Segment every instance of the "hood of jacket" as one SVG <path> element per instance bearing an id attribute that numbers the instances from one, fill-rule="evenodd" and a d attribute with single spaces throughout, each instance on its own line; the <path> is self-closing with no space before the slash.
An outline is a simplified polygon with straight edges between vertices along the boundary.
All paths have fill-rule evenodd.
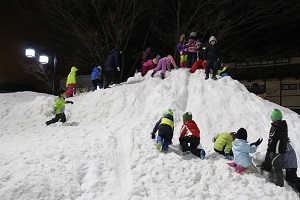
<path id="1" fill-rule="evenodd" d="M 209 44 L 212 40 L 215 40 L 217 44 L 217 39 L 213 36 L 211 36 L 209 40 Z"/>
<path id="2" fill-rule="evenodd" d="M 71 69 L 71 72 L 77 72 L 78 70 L 74 65 Z"/>

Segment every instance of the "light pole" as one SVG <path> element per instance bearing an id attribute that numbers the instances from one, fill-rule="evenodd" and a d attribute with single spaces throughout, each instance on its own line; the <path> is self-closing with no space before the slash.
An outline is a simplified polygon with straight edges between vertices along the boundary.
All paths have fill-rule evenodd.
<path id="1" fill-rule="evenodd" d="M 52 92 L 55 96 L 56 91 L 55 87 L 56 79 L 56 75 L 57 57 L 57 53 L 59 45 L 56 42 L 55 44 L 51 44 L 41 45 L 44 46 L 50 46 L 56 48 L 54 49 L 53 64 L 53 79 L 52 88 Z M 26 48 L 25 53 L 25 55 L 29 58 L 35 58 L 36 56 L 35 49 L 31 48 Z M 38 61 L 42 64 L 48 64 L 49 60 L 49 57 L 47 55 L 43 54 L 42 53 L 39 57 Z"/>

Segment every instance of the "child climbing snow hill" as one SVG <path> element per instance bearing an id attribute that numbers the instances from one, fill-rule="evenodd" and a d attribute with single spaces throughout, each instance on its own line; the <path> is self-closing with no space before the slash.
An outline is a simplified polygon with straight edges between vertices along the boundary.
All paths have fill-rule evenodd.
<path id="1" fill-rule="evenodd" d="M 205 151 L 202 149 L 197 148 L 200 143 L 200 131 L 196 123 L 192 118 L 192 113 L 190 112 L 185 112 L 183 116 L 183 124 L 181 128 L 179 140 L 183 155 L 190 153 L 190 152 L 196 156 L 202 158 L 200 159 L 204 159 L 205 155 Z"/>
<path id="2" fill-rule="evenodd" d="M 56 116 L 52 119 L 46 122 L 46 125 L 50 125 L 50 124 L 58 122 L 60 119 L 62 123 L 66 122 L 66 117 L 64 112 L 65 108 L 65 104 L 68 103 L 74 104 L 73 103 L 72 101 L 65 101 L 65 91 L 61 89 L 61 90 L 58 91 L 58 97 L 54 102 L 53 107 L 54 111 L 53 112 L 55 115 Z"/>
<path id="3" fill-rule="evenodd" d="M 169 145 L 172 144 L 173 133 L 174 129 L 174 124 L 173 111 L 170 109 L 168 109 L 167 113 L 161 118 L 159 119 L 154 128 L 152 133 L 151 134 L 151 138 L 154 139 L 155 139 L 155 134 L 157 131 L 158 129 L 157 142 L 156 149 L 166 153 L 168 152 Z"/>

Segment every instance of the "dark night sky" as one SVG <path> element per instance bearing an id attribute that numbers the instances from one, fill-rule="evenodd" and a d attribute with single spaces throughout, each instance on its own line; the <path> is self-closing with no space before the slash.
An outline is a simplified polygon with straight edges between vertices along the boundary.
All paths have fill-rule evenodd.
<path id="1" fill-rule="evenodd" d="M 19 62 L 22 57 L 24 58 L 25 50 L 26 39 L 30 38 L 41 37 L 41 35 L 46 35 L 47 33 L 46 29 L 47 27 L 43 25 L 38 23 L 33 19 L 29 18 L 24 12 L 16 7 L 13 0 L 9 0 L 1 3 L 0 12 L 2 16 L 0 19 L 1 32 L 0 33 L 0 83 L 5 82 L 10 82 L 27 84 L 31 84 L 35 82 L 34 78 L 23 72 L 23 70 Z"/>

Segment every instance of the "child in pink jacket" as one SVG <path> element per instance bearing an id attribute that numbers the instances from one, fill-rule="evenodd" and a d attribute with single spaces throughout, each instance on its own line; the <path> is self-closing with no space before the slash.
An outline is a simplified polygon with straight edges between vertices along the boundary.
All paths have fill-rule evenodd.
<path id="1" fill-rule="evenodd" d="M 145 76 L 149 70 L 153 69 L 157 65 L 159 61 L 159 57 L 157 57 L 153 59 L 150 59 L 142 64 L 142 68 L 141 73 L 142 76 Z"/>
<path id="2" fill-rule="evenodd" d="M 152 75 L 151 73 L 151 77 L 153 77 L 155 73 L 159 70 L 161 70 L 161 78 L 164 79 L 165 77 L 165 73 L 167 69 L 170 70 L 171 68 L 171 63 L 174 67 L 174 68 L 178 69 L 178 68 L 172 56 L 171 55 L 167 55 L 169 56 L 163 58 L 159 60 L 157 67 L 154 69 Z"/>

